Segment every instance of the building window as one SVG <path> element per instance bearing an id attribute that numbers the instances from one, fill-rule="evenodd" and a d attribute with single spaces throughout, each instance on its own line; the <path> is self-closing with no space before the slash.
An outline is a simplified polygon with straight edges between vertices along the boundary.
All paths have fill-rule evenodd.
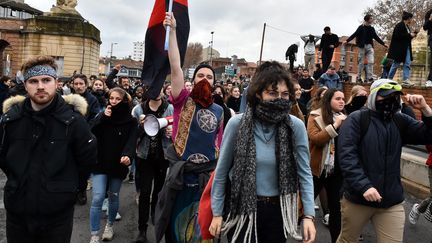
<path id="1" fill-rule="evenodd" d="M 10 15 L 12 17 L 17 17 L 17 11 L 15 10 L 11 10 Z"/>

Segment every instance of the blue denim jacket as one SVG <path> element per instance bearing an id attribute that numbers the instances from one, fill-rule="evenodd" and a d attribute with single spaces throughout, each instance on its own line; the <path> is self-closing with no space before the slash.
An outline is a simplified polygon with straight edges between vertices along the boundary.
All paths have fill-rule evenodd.
<path id="1" fill-rule="evenodd" d="M 137 151 L 137 156 L 142 159 L 147 159 L 148 154 L 150 145 L 150 137 L 146 135 L 138 142 L 136 153 Z M 140 103 L 134 107 L 132 111 L 132 116 L 136 118 L 139 123 L 139 118 L 143 113 L 142 107 Z M 164 135 L 163 137 L 162 135 L 162 143 L 164 152 L 171 142 L 173 141 L 169 138 Z M 173 107 L 170 103 L 164 112 L 163 117 L 173 116 L 173 111 L 174 111 Z M 163 133 L 165 133 L 165 129 L 163 129 Z"/>

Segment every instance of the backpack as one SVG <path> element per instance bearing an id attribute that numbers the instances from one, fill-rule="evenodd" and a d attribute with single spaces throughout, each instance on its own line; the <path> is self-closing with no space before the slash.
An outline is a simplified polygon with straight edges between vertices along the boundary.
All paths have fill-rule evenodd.
<path id="1" fill-rule="evenodd" d="M 306 47 L 309 42 L 309 38 L 305 43 L 304 48 Z M 314 36 L 314 41 L 313 42 L 315 47 L 316 43 L 315 38 Z"/>
<path id="2" fill-rule="evenodd" d="M 370 121 L 370 115 L 371 117 L 370 110 L 368 109 L 364 109 L 360 110 L 360 141 L 362 141 L 369 127 Z M 403 134 L 406 127 L 406 125 L 403 120 L 400 116 L 393 116 L 393 118 L 392 119 L 398 128 L 399 132 L 402 135 Z"/>

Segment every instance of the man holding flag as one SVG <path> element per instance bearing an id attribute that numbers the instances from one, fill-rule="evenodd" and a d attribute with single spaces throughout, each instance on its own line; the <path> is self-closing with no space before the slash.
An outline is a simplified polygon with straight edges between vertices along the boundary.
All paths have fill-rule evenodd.
<path id="1" fill-rule="evenodd" d="M 167 76 L 170 72 L 170 64 L 168 59 L 166 34 L 167 32 L 164 28 L 163 23 L 167 9 L 176 13 L 178 26 L 177 27 L 177 37 L 181 63 L 183 62 L 185 56 L 190 28 L 188 13 L 188 7 L 187 0 L 156 0 L 150 19 L 145 39 L 145 57 L 143 66 L 142 77 L 143 84 L 149 86 L 146 97 L 153 99 L 156 99 L 159 95 Z"/>
<path id="2" fill-rule="evenodd" d="M 156 243 L 160 241 L 165 233 L 165 242 L 194 242 L 199 241 L 201 237 L 199 227 L 194 223 L 201 194 L 208 180 L 210 173 L 215 169 L 218 152 L 223 132 L 223 109 L 212 101 L 212 87 L 214 83 L 215 73 L 211 66 L 202 64 L 197 67 L 193 76 L 194 87 L 190 93 L 184 87 L 184 76 L 181 67 L 181 57 L 177 38 L 179 34 L 174 16 L 170 13 L 166 13 L 164 26 L 170 27 L 168 56 L 171 69 L 172 88 L 170 100 L 174 107 L 173 145 L 167 149 L 166 156 L 170 163 L 169 173 L 159 197 L 155 218 Z"/>

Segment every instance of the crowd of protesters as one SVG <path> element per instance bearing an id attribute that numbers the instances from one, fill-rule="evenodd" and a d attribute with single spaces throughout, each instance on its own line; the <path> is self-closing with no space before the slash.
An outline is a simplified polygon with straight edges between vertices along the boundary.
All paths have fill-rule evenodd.
<path id="1" fill-rule="evenodd" d="M 359 84 L 353 87 L 349 98 L 342 91 L 345 74 L 330 64 L 334 49 L 340 42 L 327 26 L 320 50 L 323 58 L 323 70 L 319 66 L 311 73 L 313 51 L 308 52 L 308 68 L 289 68 L 275 61 L 261 63 L 253 77 L 218 80 L 212 67 L 202 63 L 196 68 L 191 80 L 184 79 L 176 35 L 176 21 L 172 14 L 166 13 L 164 26 L 170 26 L 168 55 L 171 69 L 171 79 L 154 99 L 146 96 L 146 87 L 126 77 L 117 76 L 121 66 L 115 66 L 106 79 L 78 74 L 68 80 L 58 79 L 54 58 L 46 56 L 34 57 L 22 65 L 22 76 L 15 81 L 8 77 L 0 78 L 1 126 L 0 167 L 8 177 L 5 188 L 6 228 L 8 242 L 69 242 L 72 232 L 74 204 L 87 205 L 87 190 L 91 190 L 91 202 L 89 215 L 90 243 L 112 240 L 115 236 L 115 221 L 122 219 L 118 211 L 122 181 L 135 182 L 138 222 L 136 242 L 148 242 L 147 234 L 149 221 L 155 226 L 156 242 L 201 242 L 225 234 L 230 242 L 285 242 L 288 237 L 305 242 L 315 242 L 315 198 L 320 197 L 324 224 L 328 225 L 332 243 L 357 242 L 366 223 L 371 221 L 375 227 L 378 242 L 402 242 L 405 219 L 400 171 L 401 148 L 405 144 L 432 144 L 432 110 L 423 96 L 405 93 L 401 85 L 390 79 L 374 80 L 369 90 Z M 347 41 L 355 37 L 362 53 L 360 63 L 366 55 L 373 63 L 372 37 L 383 44 L 371 26 L 373 16 L 367 15 L 364 23 Z M 422 213 L 432 223 L 432 196 L 413 206 L 408 220 L 414 225 Z M 161 127 L 153 134 L 145 129 L 150 117 L 165 118 L 168 126 Z M 302 37 L 307 47 L 321 38 L 310 35 Z M 100 224 L 103 210 L 109 217 L 102 233 Z M 412 15 L 404 12 L 401 23 L 409 26 Z M 417 34 L 397 25 L 395 32 L 406 31 L 413 38 Z M 422 112 L 422 121 L 416 120 L 412 109 Z M 403 61 L 409 68 L 410 46 Z M 427 161 L 432 184 L 432 162 L 431 156 Z M 393 62 L 389 74 L 391 78 L 398 66 Z M 288 56 L 292 65 L 296 57 Z M 395 48 L 395 40 L 390 45 L 390 49 Z"/>

